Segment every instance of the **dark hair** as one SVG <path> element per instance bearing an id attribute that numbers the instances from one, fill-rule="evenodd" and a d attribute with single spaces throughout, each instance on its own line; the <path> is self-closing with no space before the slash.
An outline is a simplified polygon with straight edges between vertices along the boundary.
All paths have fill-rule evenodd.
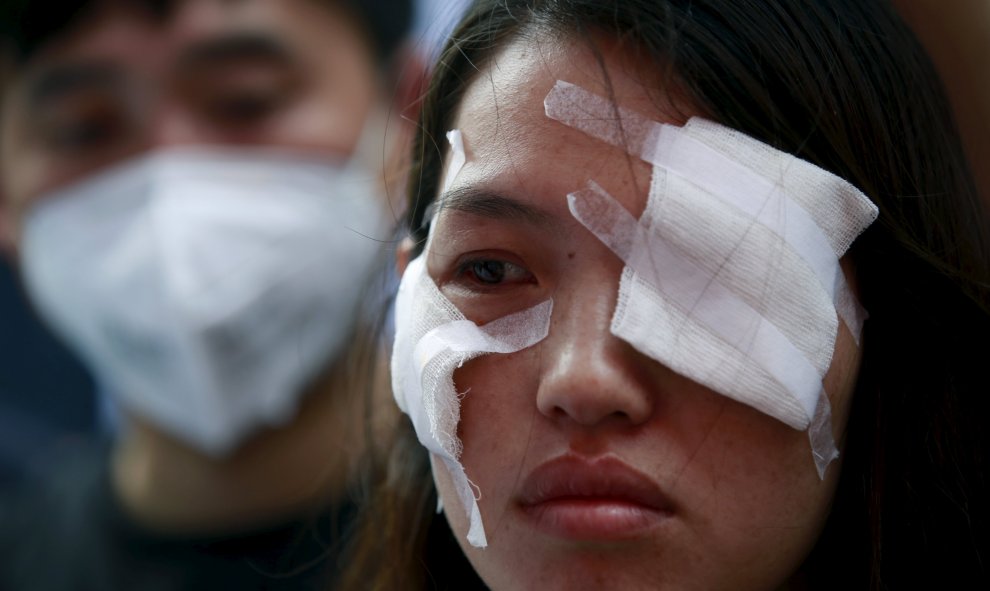
<path id="1" fill-rule="evenodd" d="M 7 53 L 16 62 L 24 62 L 53 39 L 75 25 L 80 17 L 96 4 L 96 0 L 61 0 L 57 3 L 41 2 L 34 0 L 4 0 L 0 5 L 0 51 Z M 319 2 L 341 6 L 350 11 L 365 28 L 374 50 L 380 61 L 384 63 L 390 58 L 408 33 L 413 18 L 413 0 L 312 0 Z M 176 0 L 136 0 L 134 4 L 149 11 L 150 15 L 161 18 L 173 8 Z"/>
<path id="2" fill-rule="evenodd" d="M 714 120 L 813 163 L 854 183 L 877 204 L 881 216 L 850 249 L 863 302 L 872 315 L 865 328 L 862 366 L 846 434 L 845 455 L 839 487 L 826 528 L 802 569 L 812 589 L 909 588 L 930 580 L 950 588 L 986 581 L 990 570 L 986 438 L 980 425 L 987 417 L 990 375 L 984 367 L 990 356 L 990 252 L 984 211 L 969 173 L 947 103 L 932 65 L 912 34 L 885 0 L 476 0 L 441 55 L 423 104 L 410 177 L 409 231 L 420 241 L 425 237 L 424 212 L 438 194 L 445 152 L 444 133 L 451 128 L 464 92 L 499 50 L 520 35 L 562 35 L 591 40 L 593 32 L 621 39 L 640 60 L 657 64 L 656 79 L 643 82 L 656 90 L 677 88 L 674 104 L 692 104 Z M 395 522 L 432 509 L 401 498 L 381 507 Z M 426 455 L 425 451 L 404 449 L 395 453 Z"/>

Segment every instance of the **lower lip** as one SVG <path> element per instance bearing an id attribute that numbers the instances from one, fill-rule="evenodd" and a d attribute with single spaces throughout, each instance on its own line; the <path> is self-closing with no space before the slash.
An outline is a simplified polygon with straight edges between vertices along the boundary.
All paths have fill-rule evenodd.
<path id="1" fill-rule="evenodd" d="M 568 539 L 592 541 L 598 540 L 607 541 L 637 537 L 658 527 L 672 516 L 668 511 L 615 499 L 559 499 L 521 507 L 523 511 L 538 530 L 554 536 Z"/>

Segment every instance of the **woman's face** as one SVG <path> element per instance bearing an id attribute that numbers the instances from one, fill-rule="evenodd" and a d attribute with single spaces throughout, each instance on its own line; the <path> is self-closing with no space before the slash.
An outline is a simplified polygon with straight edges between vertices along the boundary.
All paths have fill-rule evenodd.
<path id="1" fill-rule="evenodd" d="M 651 168 L 622 151 L 545 117 L 543 99 L 560 78 L 662 122 L 683 124 L 638 82 L 648 74 L 625 61 L 621 48 L 600 44 L 612 88 L 606 86 L 601 65 L 585 45 L 520 40 L 506 48 L 467 90 L 454 124 L 463 134 L 468 159 L 451 187 L 460 197 L 439 215 L 427 261 L 428 272 L 441 290 L 468 318 L 480 325 L 552 298 L 554 303 L 549 335 L 535 346 L 510 355 L 483 355 L 455 372 L 456 391 L 465 393 L 458 433 L 463 442 L 462 464 L 481 494 L 479 503 L 489 545 L 481 550 L 463 542 L 469 524 L 444 465 L 435 460 L 434 469 L 447 516 L 473 565 L 492 589 L 775 589 L 790 580 L 814 544 L 829 510 L 839 465 L 831 466 L 823 482 L 816 473 L 807 434 L 701 386 L 641 354 L 610 332 L 623 262 L 569 214 L 566 196 L 594 180 L 637 217 L 646 205 Z M 849 333 L 841 325 L 832 364 L 824 382 L 831 399 L 836 440 L 844 428 L 860 355 Z"/>

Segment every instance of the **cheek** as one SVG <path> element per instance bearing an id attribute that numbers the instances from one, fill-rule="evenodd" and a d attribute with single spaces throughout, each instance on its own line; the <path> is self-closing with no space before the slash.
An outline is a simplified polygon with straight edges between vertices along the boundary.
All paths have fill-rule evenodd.
<path id="1" fill-rule="evenodd" d="M 75 163 L 62 161 L 38 150 L 26 147 L 11 150 L 1 157 L 4 165 L 0 173 L 0 180 L 2 187 L 0 194 L 4 199 L 11 217 L 11 223 L 16 227 L 20 227 L 24 217 L 31 206 L 45 194 L 88 174 L 89 167 L 81 168 Z"/>
<path id="2" fill-rule="evenodd" d="M 722 398 L 724 406 L 703 438 L 698 434 L 682 433 L 680 441 L 692 441 L 678 451 L 685 461 L 676 482 L 675 494 L 684 501 L 684 519 L 697 539 L 698 560 L 715 561 L 710 567 L 746 572 L 757 585 L 776 584 L 798 569 L 815 543 L 828 516 L 841 464 L 833 462 L 824 480 L 820 480 L 814 467 L 807 435 L 753 409 L 708 391 L 707 396 Z M 675 422 L 679 429 L 690 429 L 690 421 Z"/>
<path id="3" fill-rule="evenodd" d="M 522 467 L 526 450 L 530 444 L 533 426 L 538 414 L 534 400 L 535 384 L 531 352 L 525 351 L 508 355 L 488 355 L 472 360 L 456 371 L 454 376 L 456 390 L 463 394 L 458 434 L 463 444 L 462 462 L 469 476 L 476 484 L 508 489 L 516 480 Z"/>
<path id="4" fill-rule="evenodd" d="M 279 137 L 273 143 L 294 147 L 312 148 L 321 151 L 346 157 L 352 154 L 358 143 L 373 101 L 371 95 L 361 104 L 353 104 L 349 97 L 341 97 L 332 92 L 320 92 L 319 88 L 310 90 L 305 96 L 299 98 L 270 128 L 272 135 Z"/>
<path id="5" fill-rule="evenodd" d="M 674 409 L 654 446 L 658 451 L 653 469 L 678 503 L 678 534 L 660 542 L 660 549 L 676 560 L 664 565 L 684 580 L 708 580 L 708 588 L 773 589 L 797 570 L 815 543 L 826 518 L 834 487 L 834 480 L 818 481 L 806 435 L 754 410 L 709 391 L 691 393 L 696 402 L 684 402 Z"/>
<path id="6" fill-rule="evenodd" d="M 655 477 L 679 505 L 677 528 L 623 551 L 622 555 L 654 557 L 636 564 L 656 564 L 640 575 L 654 579 L 668 576 L 681 581 L 709 581 L 713 588 L 723 584 L 747 589 L 772 588 L 798 569 L 820 533 L 829 510 L 840 466 L 833 463 L 824 482 L 817 478 L 806 433 L 796 431 L 778 421 L 651 363 L 648 375 L 656 410 L 647 422 L 628 432 L 607 435 L 609 449 Z M 529 545 L 530 534 L 514 520 L 514 493 L 524 473 L 547 454 L 567 450 L 569 442 L 560 425 L 540 414 L 536 406 L 541 366 L 538 349 L 509 355 L 487 355 L 468 363 L 454 374 L 457 391 L 464 394 L 458 433 L 463 443 L 462 464 L 481 494 L 480 506 L 491 546 L 482 552 L 467 546 L 463 540 L 468 524 L 442 464 L 433 463 L 448 516 L 470 560 L 485 573 L 503 572 L 507 565 L 534 561 L 532 573 L 559 559 L 542 544 Z M 848 394 L 840 390 L 833 398 L 839 429 Z M 616 556 L 614 564 L 626 564 Z"/>
<path id="7" fill-rule="evenodd" d="M 288 109 L 271 128 L 272 133 L 281 135 L 280 143 L 301 147 L 309 147 L 343 156 L 350 156 L 361 139 L 368 117 L 379 102 L 371 65 L 365 70 L 357 66 L 363 63 L 353 52 L 347 53 L 345 47 L 345 53 L 336 57 L 332 63 L 321 63 L 322 58 L 313 59 L 304 86 Z M 354 64 L 345 60 L 347 56 L 352 56 Z M 340 47 L 334 47 L 335 52 L 340 53 Z M 380 142 L 384 138 L 372 138 Z M 384 128 L 380 133 L 385 134 Z"/>
<path id="8" fill-rule="evenodd" d="M 535 363 L 529 351 L 506 355 L 486 355 L 469 362 L 455 372 L 455 388 L 462 395 L 458 433 L 463 445 L 461 460 L 468 477 L 481 493 L 479 504 L 490 541 L 498 536 L 497 530 L 502 514 L 512 506 L 512 494 L 522 476 L 528 452 L 534 443 L 532 439 L 537 413 L 533 395 L 535 385 L 532 381 Z M 457 510 L 453 522 L 462 521 L 463 511 Z M 445 502 L 454 499 L 452 488 L 448 488 L 449 494 L 444 497 Z M 466 523 L 460 533 L 466 533 Z"/>
<path id="9" fill-rule="evenodd" d="M 10 214 L 10 222 L 16 229 L 21 226 L 24 217 L 32 205 L 53 191 L 66 187 L 118 162 L 125 160 L 137 154 L 141 148 L 128 142 L 110 148 L 89 150 L 84 153 L 63 153 L 45 145 L 39 137 L 18 124 L 17 113 L 7 113 L 0 123 L 2 134 L 0 141 L 0 195 Z"/>
<path id="10" fill-rule="evenodd" d="M 0 195 L 13 223 L 18 224 L 24 210 L 31 199 L 45 190 L 46 178 L 52 175 L 47 174 L 45 159 L 25 145 L 22 131 L 16 117 L 7 111 L 11 108 L 7 106 L 0 121 Z M 49 185 L 54 184 L 48 180 Z"/>
<path id="11" fill-rule="evenodd" d="M 806 433 L 796 431 L 775 420 L 734 402 L 727 402 L 724 411 L 701 444 L 693 449 L 685 447 L 683 452 L 689 454 L 683 471 L 692 475 L 698 518 L 731 525 L 740 528 L 801 528 L 818 521 L 831 496 L 833 475 L 837 471 L 831 471 L 825 481 L 820 481 L 815 470 Z"/>

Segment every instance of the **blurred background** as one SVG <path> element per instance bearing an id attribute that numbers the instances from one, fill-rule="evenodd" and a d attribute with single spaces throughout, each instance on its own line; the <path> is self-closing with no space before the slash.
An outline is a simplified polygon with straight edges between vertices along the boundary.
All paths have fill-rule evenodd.
<path id="1" fill-rule="evenodd" d="M 111 438 L 118 424 L 116 409 L 80 361 L 44 326 L 27 302 L 13 263 L 0 256 L 0 488 L 19 481 L 50 457 L 87 439 Z M 415 19 L 410 41 L 416 55 L 429 64 L 467 3 L 466 0 L 417 0 Z"/>

